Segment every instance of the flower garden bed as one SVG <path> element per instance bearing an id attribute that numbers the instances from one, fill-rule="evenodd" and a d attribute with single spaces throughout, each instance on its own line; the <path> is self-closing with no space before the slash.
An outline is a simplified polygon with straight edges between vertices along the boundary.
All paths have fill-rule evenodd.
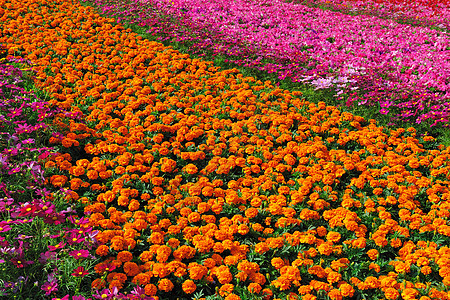
<path id="1" fill-rule="evenodd" d="M 43 105 L 24 104 L 17 121 L 29 122 L 23 117 L 48 113 L 47 131 L 35 131 L 37 140 L 54 152 L 33 158 L 43 167 L 33 169 L 28 161 L 20 171 L 37 177 L 44 171 L 45 180 L 34 184 L 42 192 L 21 198 L 4 186 L 0 192 L 1 240 L 2 278 L 23 272 L 22 277 L 8 278 L 3 292 L 25 299 L 37 294 L 47 299 L 228 299 L 448 299 L 450 238 L 449 148 L 437 145 L 433 137 L 417 134 L 415 128 L 388 130 L 369 120 L 339 110 L 323 102 L 311 104 L 300 92 L 280 89 L 271 82 L 243 76 L 237 69 L 221 70 L 211 62 L 192 58 L 160 43 L 145 40 L 113 19 L 104 17 L 75 1 L 2 1 L 0 16 L 1 43 L 10 57 L 22 57 L 33 62 L 35 87 L 49 94 Z M 1 131 L 9 134 L 2 145 L 1 178 L 10 180 L 15 158 L 24 160 L 26 154 L 4 157 L 31 139 L 28 135 L 12 138 L 17 126 L 0 127 Z M 23 238 L 24 222 L 36 222 L 41 230 Z M 19 112 L 16 102 L 12 110 L 2 105 L 3 124 Z M 31 267 L 41 264 L 45 274 Z M 41 260 L 28 254 L 31 247 Z M 28 275 L 39 283 L 25 281 Z M 10 92 L 5 99 L 18 98 Z M 34 186 L 26 182 L 25 191 Z"/>
<path id="2" fill-rule="evenodd" d="M 341 0 L 311 0 L 299 1 L 295 0 L 294 3 L 301 3 L 305 5 L 332 9 L 338 11 L 351 14 L 368 14 L 387 19 L 392 19 L 398 22 L 414 25 L 431 27 L 447 31 L 450 29 L 450 12 L 448 8 L 449 1 L 433 1 L 417 0 L 413 1 L 393 0 L 373 0 L 369 1 Z"/>
<path id="3" fill-rule="evenodd" d="M 161 0 L 131 1 L 120 2 L 107 0 L 96 0 L 94 5 L 102 12 L 145 28 L 148 32 L 176 42 L 191 43 L 191 47 L 204 52 L 206 48 L 216 54 L 223 54 L 234 63 L 277 74 L 280 79 L 290 78 L 293 82 L 309 82 L 319 89 L 332 89 L 343 105 L 354 105 L 378 108 L 379 114 L 390 114 L 393 124 L 406 121 L 417 123 L 427 121 L 432 126 L 448 122 L 449 110 L 449 77 L 448 60 L 450 48 L 448 34 L 424 27 L 414 27 L 369 15 L 359 15 L 353 16 L 318 8 L 279 1 L 230 1 L 179 0 L 175 1 Z"/>

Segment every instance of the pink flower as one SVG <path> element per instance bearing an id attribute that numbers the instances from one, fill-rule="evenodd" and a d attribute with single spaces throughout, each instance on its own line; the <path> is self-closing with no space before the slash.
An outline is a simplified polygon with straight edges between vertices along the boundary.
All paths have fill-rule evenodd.
<path id="1" fill-rule="evenodd" d="M 22 255 L 19 255 L 19 257 L 15 257 L 11 259 L 11 262 L 18 268 L 23 268 L 34 263 L 34 261 L 26 261 Z"/>
<path id="2" fill-rule="evenodd" d="M 83 296 L 73 296 L 72 300 L 92 300 L 92 298 L 87 298 L 87 299 Z"/>
<path id="3" fill-rule="evenodd" d="M 80 266 L 75 269 L 74 269 L 72 274 L 71 275 L 75 277 L 82 277 L 89 274 L 90 273 L 83 268 L 85 267 Z"/>
<path id="4" fill-rule="evenodd" d="M 50 251 L 54 251 L 55 250 L 65 248 L 63 247 L 67 244 L 65 243 L 61 242 L 56 245 L 54 246 L 50 246 L 52 245 L 48 246 L 48 247 Z"/>
<path id="5" fill-rule="evenodd" d="M 89 256 L 89 251 L 87 250 L 81 249 L 83 250 L 76 250 L 69 252 L 69 256 L 70 255 L 76 259 L 85 258 Z"/>
<path id="6" fill-rule="evenodd" d="M 97 267 L 98 268 L 98 272 L 101 273 L 108 271 L 108 272 L 112 272 L 116 267 L 116 265 L 109 263 L 104 263 Z"/>
<path id="7" fill-rule="evenodd" d="M 47 282 L 42 285 L 41 288 L 44 292 L 45 290 L 45 295 L 49 295 L 53 292 L 58 291 L 58 285 L 56 280 L 52 280 L 51 282 Z"/>
<path id="8" fill-rule="evenodd" d="M 36 210 L 37 209 L 35 205 L 30 204 L 26 204 L 20 208 L 20 212 L 19 217 L 26 216 L 33 214 Z"/>
<path id="9" fill-rule="evenodd" d="M 57 225 L 62 223 L 65 222 L 66 218 L 64 214 L 62 213 L 53 213 L 55 214 L 50 214 L 45 216 L 44 219 L 44 223 L 48 224 L 52 224 Z"/>
<path id="10" fill-rule="evenodd" d="M 71 245 L 72 245 L 76 243 L 80 243 L 84 241 L 84 238 L 80 235 L 75 233 L 71 233 L 68 238 L 67 240 L 70 246 Z"/>
<path id="11" fill-rule="evenodd" d="M 52 298 L 52 300 L 69 300 L 69 295 L 67 295 L 62 298 Z"/>
<path id="12" fill-rule="evenodd" d="M 389 111 L 389 110 L 385 108 L 382 108 L 379 112 L 384 115 L 385 115 L 390 112 Z"/>
<path id="13" fill-rule="evenodd" d="M 5 222 L 1 222 L 0 225 L 0 232 L 6 232 L 12 229 L 11 228 L 9 225 L 4 225 L 7 223 Z M 5 224 L 2 224 L 3 223 Z"/>

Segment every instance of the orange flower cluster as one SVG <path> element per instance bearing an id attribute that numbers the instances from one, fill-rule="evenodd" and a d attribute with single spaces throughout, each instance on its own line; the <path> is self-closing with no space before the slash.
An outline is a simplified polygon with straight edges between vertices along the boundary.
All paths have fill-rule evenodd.
<path id="1" fill-rule="evenodd" d="M 449 218 L 450 214 L 449 171 L 450 149 L 433 148 L 433 138 L 417 136 L 414 129 L 387 131 L 376 124 L 322 103 L 313 104 L 301 98 L 301 93 L 277 89 L 270 83 L 243 76 L 236 69 L 220 70 L 209 62 L 191 58 L 168 47 L 146 40 L 88 8 L 69 1 L 23 0 L 1 0 L 0 27 L 4 33 L 0 38 L 12 54 L 24 56 L 37 64 L 40 87 L 50 92 L 54 104 L 82 114 L 82 121 L 66 124 L 63 117 L 54 121 L 67 130 L 61 142 L 61 155 L 50 158 L 45 167 L 54 174 L 46 180 L 49 185 L 72 189 L 69 199 L 83 202 L 91 225 L 101 231 L 96 238 L 101 244 L 94 253 L 117 267 L 106 277 L 106 286 L 127 289 L 131 283 L 144 287 L 147 294 L 165 299 L 169 293 L 188 300 L 195 291 L 219 295 L 227 299 L 238 299 L 245 294 L 255 294 L 262 298 L 316 299 L 326 295 L 331 299 L 374 296 L 389 299 L 448 299 L 450 282 Z M 103 288 L 105 283 L 99 279 L 93 282 L 93 288 Z"/>

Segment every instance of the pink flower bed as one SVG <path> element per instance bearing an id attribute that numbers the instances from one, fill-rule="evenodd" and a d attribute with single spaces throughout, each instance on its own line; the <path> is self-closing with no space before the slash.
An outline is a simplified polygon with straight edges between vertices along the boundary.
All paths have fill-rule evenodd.
<path id="1" fill-rule="evenodd" d="M 122 18 L 133 19 L 135 24 L 152 26 L 149 32 L 160 34 L 164 33 L 167 39 L 183 42 L 194 42 L 194 48 L 211 50 L 215 53 L 229 55 L 232 62 L 278 74 L 280 79 L 288 77 L 295 81 L 307 81 L 319 89 L 334 89 L 338 97 L 348 104 L 378 106 L 382 114 L 393 113 L 393 121 L 406 120 L 420 122 L 427 120 L 434 125 L 439 122 L 447 123 L 449 119 L 450 77 L 450 41 L 448 34 L 427 28 L 415 27 L 367 15 L 352 16 L 293 3 L 263 0 L 254 1 L 238 0 L 149 0 L 128 4 L 114 4 L 110 1 L 95 1 L 102 9 Z"/>
<path id="2" fill-rule="evenodd" d="M 450 10 L 448 1 L 442 1 L 416 0 L 412 1 L 398 0 L 372 0 L 368 1 L 348 0 L 294 0 L 293 2 L 307 5 L 322 6 L 329 7 L 347 13 L 365 13 L 384 18 L 388 18 L 398 21 L 406 22 L 417 25 L 436 27 L 450 31 Z"/>

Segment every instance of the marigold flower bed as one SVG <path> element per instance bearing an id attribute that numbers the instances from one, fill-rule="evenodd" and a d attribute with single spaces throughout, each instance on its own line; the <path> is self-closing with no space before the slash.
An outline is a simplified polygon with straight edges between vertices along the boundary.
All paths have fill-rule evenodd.
<path id="1" fill-rule="evenodd" d="M 0 17 L 1 42 L 13 54 L 33 61 L 42 80 L 36 84 L 51 93 L 53 105 L 83 113 L 85 122 L 61 119 L 54 123 L 66 131 L 64 138 L 51 140 L 67 149 L 45 163 L 48 185 L 70 189 L 69 200 L 85 202 L 89 225 L 100 231 L 96 237 L 101 244 L 94 252 L 105 260 L 94 268 L 99 276 L 92 284 L 93 289 L 114 288 L 127 292 L 135 285 L 143 286 L 146 294 L 161 299 L 190 299 L 218 295 L 216 299 L 287 299 L 339 299 L 356 297 L 396 299 L 447 299 L 450 282 L 449 212 L 449 148 L 437 147 L 431 137 L 417 138 L 413 128 L 387 132 L 376 124 L 322 103 L 314 104 L 302 99 L 301 93 L 277 89 L 270 83 L 243 76 L 235 70 L 220 70 L 209 62 L 195 59 L 155 42 L 149 42 L 76 2 L 60 1 L 1 1 Z"/>

